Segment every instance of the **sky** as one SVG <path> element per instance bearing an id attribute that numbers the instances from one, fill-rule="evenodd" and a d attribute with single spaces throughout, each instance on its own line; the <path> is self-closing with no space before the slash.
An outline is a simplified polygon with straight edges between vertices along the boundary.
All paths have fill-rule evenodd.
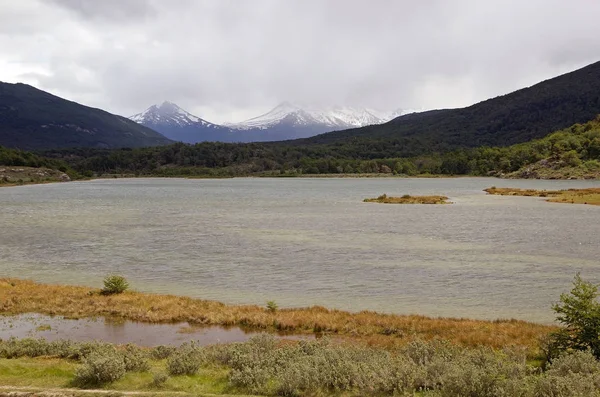
<path id="1" fill-rule="evenodd" d="M 0 82 L 24 82 L 62 97 L 125 116 L 140 112 L 153 104 L 169 100 L 200 117 L 216 123 L 240 121 L 264 113 L 283 101 L 322 106 L 342 105 L 388 110 L 462 107 L 527 86 L 600 60 L 600 1 L 594 0 L 359 0 L 0 0 Z"/>

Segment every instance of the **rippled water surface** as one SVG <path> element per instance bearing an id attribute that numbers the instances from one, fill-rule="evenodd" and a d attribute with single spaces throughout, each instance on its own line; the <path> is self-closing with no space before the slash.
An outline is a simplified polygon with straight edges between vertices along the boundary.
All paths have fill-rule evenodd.
<path id="1" fill-rule="evenodd" d="M 356 311 L 365 309 L 399 313 L 486 318 L 515 318 L 547 322 L 554 318 L 549 306 L 568 288 L 576 271 L 592 281 L 598 281 L 600 272 L 600 207 L 549 203 L 537 198 L 488 196 L 481 190 L 492 185 L 551 189 L 599 186 L 597 181 L 513 181 L 484 178 L 434 179 L 254 179 L 214 180 L 154 179 L 111 180 L 0 188 L 0 275 L 54 282 L 100 286 L 104 275 L 117 272 L 126 275 L 135 289 L 153 292 L 182 294 L 234 303 L 259 303 L 274 300 L 281 306 L 303 306 L 316 304 Z M 442 194 L 450 197 L 454 205 L 387 205 L 361 202 L 363 198 L 381 195 Z"/>

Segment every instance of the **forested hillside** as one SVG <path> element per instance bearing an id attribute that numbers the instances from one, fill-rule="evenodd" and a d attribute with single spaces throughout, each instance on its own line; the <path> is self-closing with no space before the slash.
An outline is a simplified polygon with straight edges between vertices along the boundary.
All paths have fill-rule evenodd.
<path id="1" fill-rule="evenodd" d="M 383 158 L 392 153 L 396 156 L 410 156 L 435 152 L 443 152 L 460 148 L 486 146 L 506 146 L 527 141 L 545 136 L 548 132 L 564 128 L 576 123 L 582 123 L 592 119 L 600 112 L 600 61 L 581 69 L 540 83 L 503 96 L 496 97 L 465 108 L 433 111 L 402 116 L 382 125 L 333 132 L 294 142 L 298 146 L 326 144 L 336 144 L 345 146 L 347 151 L 367 149 L 372 152 L 380 153 Z"/>
<path id="2" fill-rule="evenodd" d="M 27 150 L 73 147 L 91 147 L 106 148 L 137 147 L 168 144 L 172 142 L 158 133 L 123 117 L 63 99 L 25 84 L 10 84 L 0 82 L 0 145 Z"/>

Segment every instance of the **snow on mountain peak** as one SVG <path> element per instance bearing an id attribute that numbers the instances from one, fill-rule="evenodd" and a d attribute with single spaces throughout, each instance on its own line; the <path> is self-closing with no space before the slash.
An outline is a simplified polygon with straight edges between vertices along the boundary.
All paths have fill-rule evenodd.
<path id="1" fill-rule="evenodd" d="M 350 128 L 383 123 L 389 121 L 395 113 L 393 112 L 376 112 L 369 109 L 341 106 L 320 107 L 310 106 L 302 106 L 286 102 L 282 102 L 270 111 L 260 116 L 238 123 L 230 123 L 225 125 L 235 129 L 244 130 L 257 128 L 260 129 L 266 129 L 278 124 L 287 124 L 295 126 L 308 125 L 321 125 L 332 129 L 341 128 Z"/>
<path id="2" fill-rule="evenodd" d="M 200 124 L 206 126 L 216 126 L 184 110 L 174 103 L 169 101 L 165 101 L 159 105 L 152 105 L 143 112 L 137 114 L 130 117 L 131 120 L 144 125 L 169 124 L 183 126 L 195 124 Z"/>

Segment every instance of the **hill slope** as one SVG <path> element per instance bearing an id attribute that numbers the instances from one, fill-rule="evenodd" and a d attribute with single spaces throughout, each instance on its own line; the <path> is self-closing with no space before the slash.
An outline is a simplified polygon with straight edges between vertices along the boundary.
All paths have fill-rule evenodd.
<path id="1" fill-rule="evenodd" d="M 357 144 L 369 142 L 388 142 L 402 149 L 395 152 L 404 156 L 415 155 L 435 151 L 444 151 L 464 147 L 474 147 L 486 145 L 503 146 L 523 142 L 544 136 L 550 131 L 565 128 L 575 123 L 582 123 L 594 118 L 600 111 L 600 61 L 581 69 L 502 96 L 484 101 L 466 108 L 441 110 L 405 115 L 395 119 L 385 124 L 328 133 L 295 142 L 296 145 L 327 144 Z"/>
<path id="2" fill-rule="evenodd" d="M 0 145 L 24 149 L 42 149 L 72 147 L 86 147 L 109 148 L 154 146 L 171 143 L 171 141 L 155 131 L 140 125 L 126 118 L 60 98 L 25 84 L 10 84 L 0 82 Z"/>

